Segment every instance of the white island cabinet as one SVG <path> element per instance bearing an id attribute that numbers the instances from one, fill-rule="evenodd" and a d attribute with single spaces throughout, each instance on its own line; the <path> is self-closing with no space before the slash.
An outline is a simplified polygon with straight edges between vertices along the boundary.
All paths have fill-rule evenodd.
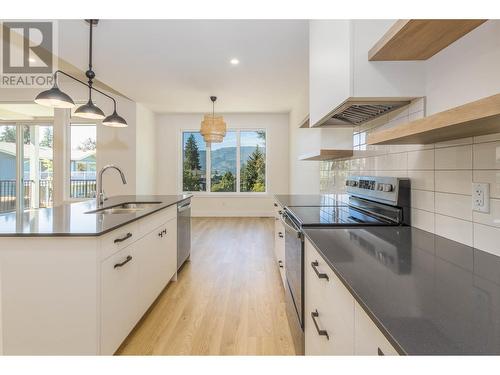
<path id="1" fill-rule="evenodd" d="M 304 319 L 305 329 L 305 355 L 398 355 L 397 351 L 389 342 L 375 324 L 332 270 L 310 241 L 306 238 L 305 245 L 305 315 Z"/>
<path id="2" fill-rule="evenodd" d="M 171 279 L 176 277 L 177 251 L 176 204 L 100 236 L 71 237 L 1 237 L 0 259 L 1 291 L 1 347 L 3 355 L 109 355 L 113 354 Z"/>

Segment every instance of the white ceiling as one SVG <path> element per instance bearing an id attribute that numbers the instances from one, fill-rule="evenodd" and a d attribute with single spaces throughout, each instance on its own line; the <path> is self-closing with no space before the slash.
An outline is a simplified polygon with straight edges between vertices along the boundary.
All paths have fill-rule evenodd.
<path id="1" fill-rule="evenodd" d="M 204 112 L 211 109 L 209 95 L 218 95 L 216 110 L 222 112 L 289 112 L 296 98 L 304 95 L 307 89 L 308 69 L 308 22 L 301 20 L 101 20 L 94 31 L 94 66 L 97 78 L 135 101 L 140 102 L 156 112 Z M 85 71 L 88 63 L 88 25 L 82 20 L 59 21 L 59 53 L 62 58 Z M 241 64 L 234 66 L 228 62 L 232 58 L 238 58 Z"/>
<path id="2" fill-rule="evenodd" d="M 40 118 L 53 117 L 54 112 L 53 108 L 43 106 L 33 103 L 25 103 L 21 104 L 13 103 L 0 103 L 0 120 L 14 121 L 17 120 L 32 120 L 36 118 Z"/>

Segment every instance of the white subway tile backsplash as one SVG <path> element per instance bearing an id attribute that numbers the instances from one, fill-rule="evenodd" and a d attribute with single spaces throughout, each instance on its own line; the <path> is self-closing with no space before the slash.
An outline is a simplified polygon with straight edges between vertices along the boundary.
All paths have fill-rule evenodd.
<path id="1" fill-rule="evenodd" d="M 435 178 L 434 171 L 408 171 L 408 178 L 410 178 L 411 184 L 411 188 L 414 189 L 427 190 L 434 191 L 435 187 Z"/>
<path id="2" fill-rule="evenodd" d="M 435 227 L 435 215 L 431 212 L 418 209 L 411 209 L 411 224 L 412 226 L 429 232 L 434 233 Z"/>
<path id="3" fill-rule="evenodd" d="M 435 190 L 441 192 L 453 193 L 466 195 L 471 194 L 472 190 L 472 170 L 464 170 L 444 171 L 446 170 L 439 171 L 435 170 Z"/>
<path id="4" fill-rule="evenodd" d="M 395 170 L 407 170 L 408 162 L 407 164 L 408 156 L 406 152 L 405 153 L 389 154 L 375 157 L 375 170 L 384 170 L 388 171 Z"/>
<path id="5" fill-rule="evenodd" d="M 408 170 L 434 170 L 434 149 L 427 150 L 417 151 L 408 152 Z"/>
<path id="6" fill-rule="evenodd" d="M 411 179 L 412 197 L 412 225 L 416 227 L 480 249 L 500 255 L 500 133 L 491 135 L 472 137 L 434 144 L 420 145 L 366 145 L 367 134 L 384 128 L 388 128 L 424 117 L 425 113 L 425 99 L 416 99 L 407 107 L 382 116 L 374 120 L 354 128 L 355 155 L 351 159 L 321 163 L 320 172 L 320 186 L 322 192 L 345 192 L 345 180 L 350 175 L 365 175 L 407 177 Z M 490 213 L 472 212 L 472 181 L 490 183 Z"/>
<path id="7" fill-rule="evenodd" d="M 496 134 L 491 134 L 487 135 L 479 136 L 474 137 L 474 143 L 479 143 L 496 141 L 500 141 L 500 133 L 494 133 Z"/>
<path id="8" fill-rule="evenodd" d="M 473 181 L 477 182 L 490 183 L 490 198 L 500 198 L 500 170 L 473 170 Z"/>
<path id="9" fill-rule="evenodd" d="M 472 169 L 472 145 L 467 145 L 465 146 L 460 146 L 441 148 L 435 150 L 435 169 L 438 170 L 463 169 Z"/>
<path id="10" fill-rule="evenodd" d="M 411 207 L 428 211 L 434 212 L 434 205 L 435 193 L 431 191 L 412 189 L 411 192 Z"/>
<path id="11" fill-rule="evenodd" d="M 474 144 L 473 149 L 474 165 L 474 169 L 500 169 L 500 141 L 498 142 L 491 142 L 476 144 Z"/>
<path id="12" fill-rule="evenodd" d="M 499 244 L 500 234 L 500 229 L 493 227 L 475 223 L 474 226 L 474 247 L 481 250 L 500 256 L 500 248 Z"/>
<path id="13" fill-rule="evenodd" d="M 490 209 L 489 213 L 478 212 L 474 211 L 473 214 L 473 220 L 475 223 L 479 223 L 492 226 L 499 227 L 500 229 L 500 199 L 490 199 Z M 498 244 L 500 248 L 500 243 Z M 499 240 L 500 241 L 500 237 Z"/>
<path id="14" fill-rule="evenodd" d="M 472 209 L 471 211 L 472 200 L 471 196 L 465 195 L 435 192 L 435 211 L 436 213 L 454 217 L 465 220 L 472 221 Z"/>
<path id="15" fill-rule="evenodd" d="M 465 145 L 469 145 L 473 143 L 473 139 L 472 137 L 468 137 L 466 138 L 458 139 L 447 141 L 435 143 L 435 147 L 438 148 L 456 146 Z"/>
<path id="16" fill-rule="evenodd" d="M 467 221 L 439 214 L 435 214 L 435 233 L 439 235 L 464 244 L 471 246 L 473 245 L 473 224 L 471 221 Z"/>

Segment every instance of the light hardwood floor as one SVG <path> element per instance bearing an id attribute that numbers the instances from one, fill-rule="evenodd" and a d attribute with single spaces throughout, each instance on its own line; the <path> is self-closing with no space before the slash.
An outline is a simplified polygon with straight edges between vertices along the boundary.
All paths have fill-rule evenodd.
<path id="1" fill-rule="evenodd" d="M 129 355 L 294 355 L 293 344 L 285 312 L 284 291 L 273 254 L 274 236 L 274 219 L 260 218 L 193 218 L 191 260 L 184 265 L 178 276 L 178 281 L 169 284 L 146 315 L 122 345 L 116 354 Z"/>

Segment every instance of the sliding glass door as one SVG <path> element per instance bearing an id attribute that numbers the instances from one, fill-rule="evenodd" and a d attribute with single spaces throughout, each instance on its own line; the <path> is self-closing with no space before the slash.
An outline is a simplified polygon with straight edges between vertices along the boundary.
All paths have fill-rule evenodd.
<path id="1" fill-rule="evenodd" d="M 53 171 L 53 133 L 51 124 L 0 124 L 0 213 L 9 211 L 35 208 L 52 207 L 53 195 L 52 175 Z"/>

